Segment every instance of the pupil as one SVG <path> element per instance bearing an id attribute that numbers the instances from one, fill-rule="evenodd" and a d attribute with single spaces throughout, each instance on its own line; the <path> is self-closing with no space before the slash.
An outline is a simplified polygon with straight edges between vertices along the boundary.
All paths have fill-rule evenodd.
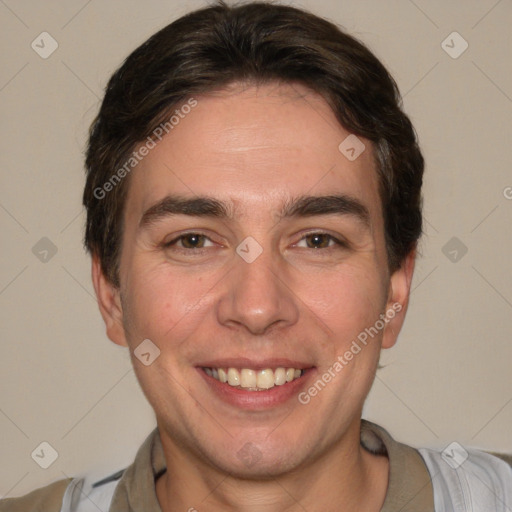
<path id="1" fill-rule="evenodd" d="M 325 246 L 326 236 L 327 235 L 312 235 L 310 240 L 314 246 L 314 248 L 320 248 L 317 246 Z"/>
<path id="2" fill-rule="evenodd" d="M 189 247 L 196 247 L 200 244 L 202 235 L 188 235 L 185 239 L 185 245 Z"/>

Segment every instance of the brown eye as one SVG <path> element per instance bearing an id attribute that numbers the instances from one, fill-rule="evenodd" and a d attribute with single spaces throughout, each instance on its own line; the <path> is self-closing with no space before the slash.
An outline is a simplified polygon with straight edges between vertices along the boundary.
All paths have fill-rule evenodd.
<path id="1" fill-rule="evenodd" d="M 205 235 L 200 233 L 195 233 L 186 233 L 179 236 L 169 242 L 165 243 L 163 247 L 170 248 L 175 247 L 178 249 L 200 249 L 208 247 L 213 245 L 209 238 Z"/>
<path id="2" fill-rule="evenodd" d="M 312 232 L 304 235 L 296 245 L 298 247 L 306 249 L 321 249 L 326 252 L 338 249 L 346 249 L 350 246 L 343 239 L 339 239 L 328 233 L 322 232 Z"/>
<path id="3" fill-rule="evenodd" d="M 328 234 L 317 233 L 309 235 L 305 236 L 306 243 L 308 248 L 320 249 L 329 247 L 329 243 L 334 238 Z"/>
<path id="4" fill-rule="evenodd" d="M 206 238 L 205 235 L 190 233 L 192 234 L 187 234 L 180 237 L 181 243 L 184 248 L 190 249 L 199 248 L 203 248 L 205 243 Z"/>

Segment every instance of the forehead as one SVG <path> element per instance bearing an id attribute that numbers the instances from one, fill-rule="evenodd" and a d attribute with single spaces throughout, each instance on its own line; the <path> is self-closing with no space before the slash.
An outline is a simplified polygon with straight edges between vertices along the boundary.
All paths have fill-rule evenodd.
<path id="1" fill-rule="evenodd" d="M 268 209 L 300 195 L 350 194 L 366 204 L 371 213 L 380 217 L 380 202 L 373 149 L 369 141 L 355 137 L 340 125 L 331 109 L 322 97 L 302 85 L 294 84 L 269 84 L 246 87 L 236 85 L 207 95 L 195 97 L 196 105 L 191 109 L 178 110 L 172 129 L 142 160 L 132 172 L 128 198 L 131 212 L 142 212 L 170 192 L 188 196 L 215 196 L 227 203 L 240 215 Z M 358 153 L 362 148 L 366 148 L 353 160 L 352 146 Z"/>

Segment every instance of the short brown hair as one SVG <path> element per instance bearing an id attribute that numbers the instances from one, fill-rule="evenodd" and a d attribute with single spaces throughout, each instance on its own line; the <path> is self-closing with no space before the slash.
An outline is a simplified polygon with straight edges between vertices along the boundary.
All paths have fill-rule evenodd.
<path id="1" fill-rule="evenodd" d="M 221 1 L 215 5 L 189 13 L 160 30 L 134 51 L 110 79 L 99 113 L 91 127 L 86 157 L 87 178 L 83 198 L 87 213 L 84 242 L 87 249 L 99 257 L 104 274 L 115 285 L 119 284 L 118 269 L 123 227 L 122 221 L 129 177 L 112 183 L 108 192 L 98 197 L 98 192 L 124 164 L 136 146 L 146 139 L 174 108 L 192 96 L 211 92 L 235 82 L 258 84 L 272 82 L 301 83 L 322 96 L 346 130 L 371 140 L 375 149 L 384 219 L 387 251 L 390 271 L 398 269 L 406 256 L 416 245 L 422 231 L 421 190 L 424 163 L 411 122 L 402 110 L 400 94 L 395 82 L 381 63 L 365 46 L 332 23 L 301 9 L 262 2 L 230 6 Z"/>

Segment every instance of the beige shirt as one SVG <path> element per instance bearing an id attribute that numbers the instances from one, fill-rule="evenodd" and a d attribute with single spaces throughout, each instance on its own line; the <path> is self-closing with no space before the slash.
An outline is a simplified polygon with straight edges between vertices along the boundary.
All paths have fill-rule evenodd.
<path id="1" fill-rule="evenodd" d="M 381 512 L 434 512 L 433 491 L 430 476 L 420 454 L 413 448 L 397 442 L 382 428 L 362 419 L 361 434 L 362 444 L 379 453 L 388 454 L 390 471 L 387 493 Z M 140 448 L 132 465 L 125 470 L 116 487 L 109 512 L 161 512 L 155 489 L 155 480 L 166 470 L 166 463 L 158 431 L 156 428 L 148 437 Z M 0 500 L 0 512 L 60 512 L 63 495 L 70 480 L 64 479 L 19 498 Z"/>

